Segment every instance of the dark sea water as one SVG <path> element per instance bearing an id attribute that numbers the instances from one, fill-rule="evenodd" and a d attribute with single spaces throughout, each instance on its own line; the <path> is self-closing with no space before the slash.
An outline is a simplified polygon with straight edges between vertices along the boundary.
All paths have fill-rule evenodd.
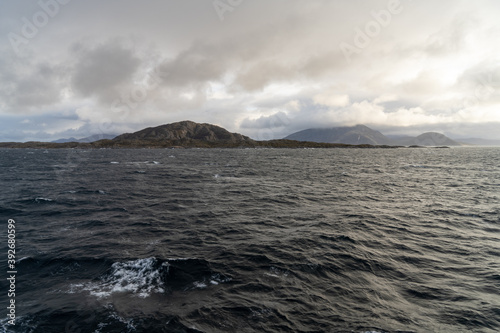
<path id="1" fill-rule="evenodd" d="M 450 149 L 264 149 L 48 150 L 0 149 L 2 243 L 0 292 L 3 311 L 0 332 L 451 332 L 500 332 L 500 148 L 456 148 Z M 7 219 L 16 220 L 16 326 L 7 323 Z"/>

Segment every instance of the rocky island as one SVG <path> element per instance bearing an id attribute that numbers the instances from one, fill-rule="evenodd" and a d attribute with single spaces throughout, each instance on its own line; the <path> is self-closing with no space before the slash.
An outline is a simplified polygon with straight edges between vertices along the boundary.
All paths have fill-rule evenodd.
<path id="1" fill-rule="evenodd" d="M 236 148 L 241 147 L 256 148 L 260 147 L 273 148 L 394 148 L 398 146 L 360 144 L 356 145 L 339 143 L 328 143 L 292 140 L 288 139 L 283 139 L 264 141 L 258 141 L 237 133 L 232 133 L 221 127 L 215 125 L 204 123 L 198 123 L 190 121 L 182 121 L 155 127 L 151 127 L 132 133 L 126 133 L 118 136 L 112 139 L 104 139 L 92 142 L 66 142 L 62 143 L 52 142 L 8 142 L 0 143 L 0 148 L 42 148 L 46 149 L 51 148 Z"/>

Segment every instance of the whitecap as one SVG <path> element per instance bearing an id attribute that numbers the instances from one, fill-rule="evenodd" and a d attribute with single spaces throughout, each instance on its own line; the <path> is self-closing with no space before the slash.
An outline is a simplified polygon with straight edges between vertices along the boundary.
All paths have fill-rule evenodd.
<path id="1" fill-rule="evenodd" d="M 207 287 L 207 284 L 203 282 L 194 282 L 193 284 L 195 288 L 203 289 Z"/>
<path id="2" fill-rule="evenodd" d="M 87 291 L 92 295 L 98 298 L 106 298 L 115 293 L 131 293 L 137 297 L 146 298 L 152 293 L 161 293 L 165 292 L 160 270 L 157 266 L 157 262 L 156 258 L 147 258 L 124 262 L 116 262 L 112 264 L 111 271 L 107 276 L 102 278 L 99 282 L 86 283 L 82 285 L 76 284 L 70 286 L 70 291 L 78 289 Z"/>
<path id="3" fill-rule="evenodd" d="M 289 273 L 289 271 L 280 269 L 275 267 L 270 267 L 269 272 L 264 273 L 264 275 L 270 276 L 276 278 L 287 277 Z"/>
<path id="4" fill-rule="evenodd" d="M 42 197 L 38 197 L 34 199 L 36 200 L 34 201 L 39 202 L 41 201 L 50 202 L 54 200 L 48 198 Z"/>
<path id="5" fill-rule="evenodd" d="M 73 294 L 84 288 L 84 285 L 81 283 L 77 283 L 75 284 L 71 284 L 69 288 L 70 289 L 66 291 L 68 292 L 66 293 Z"/>
<path id="6" fill-rule="evenodd" d="M 272 277 L 279 278 L 279 276 L 275 274 L 269 273 L 265 272 L 267 273 L 264 273 L 264 275 Z"/>
<path id="7" fill-rule="evenodd" d="M 224 276 L 224 277 L 217 273 L 216 274 L 212 274 L 209 279 L 204 279 L 201 281 L 197 281 L 193 282 L 193 284 L 194 288 L 203 289 L 207 288 L 209 284 L 212 285 L 219 285 L 219 283 L 223 283 L 231 281 L 231 278 L 227 277 Z"/>

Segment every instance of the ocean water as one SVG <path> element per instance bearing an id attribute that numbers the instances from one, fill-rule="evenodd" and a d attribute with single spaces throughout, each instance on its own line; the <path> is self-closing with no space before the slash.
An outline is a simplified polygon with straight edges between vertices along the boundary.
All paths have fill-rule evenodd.
<path id="1" fill-rule="evenodd" d="M 457 148 L 449 149 L 223 149 L 58 150 L 0 149 L 2 244 L 0 299 L 4 314 L 0 314 L 0 332 L 450 332 L 500 332 L 500 148 Z M 8 324 L 7 219 L 16 220 L 16 326 Z"/>

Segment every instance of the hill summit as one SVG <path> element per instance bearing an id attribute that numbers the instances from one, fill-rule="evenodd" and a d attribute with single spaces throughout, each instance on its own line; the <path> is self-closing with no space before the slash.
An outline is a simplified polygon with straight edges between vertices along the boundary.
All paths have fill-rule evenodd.
<path id="1" fill-rule="evenodd" d="M 118 136 L 112 140 L 117 143 L 131 143 L 143 145 L 161 143 L 165 144 L 176 145 L 196 144 L 200 146 L 247 146 L 254 145 L 255 141 L 246 136 L 236 133 L 232 133 L 221 127 L 215 125 L 204 123 L 202 124 L 190 121 L 182 121 L 155 127 L 151 127 L 132 133 L 127 133 Z"/>
<path id="2" fill-rule="evenodd" d="M 345 127 L 323 128 L 308 129 L 297 132 L 285 137 L 285 139 L 303 141 L 323 142 L 328 143 L 359 144 L 382 145 L 390 145 L 394 143 L 391 140 L 378 131 L 372 129 L 363 125 L 355 125 L 357 126 Z"/>
<path id="3" fill-rule="evenodd" d="M 460 143 L 440 133 L 432 132 L 424 133 L 416 137 L 409 136 L 396 138 L 390 138 L 384 135 L 380 132 L 372 129 L 364 125 L 355 125 L 357 126 L 345 127 L 321 128 L 313 128 L 300 131 L 285 137 L 285 139 L 301 141 L 306 141 L 332 143 L 353 144 L 358 145 L 362 144 L 377 145 L 408 146 L 460 146 Z"/>
<path id="4" fill-rule="evenodd" d="M 460 143 L 440 133 L 434 132 L 427 132 L 415 137 L 411 137 L 401 138 L 397 140 L 397 144 L 406 145 L 411 146 L 409 145 L 430 146 L 443 146 L 441 145 L 450 146 L 460 146 Z"/>

